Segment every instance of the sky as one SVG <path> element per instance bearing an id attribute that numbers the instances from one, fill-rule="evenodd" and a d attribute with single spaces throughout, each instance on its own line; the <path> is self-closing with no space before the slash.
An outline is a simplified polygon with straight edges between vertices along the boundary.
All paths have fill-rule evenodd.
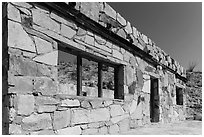
<path id="1" fill-rule="evenodd" d="M 157 44 L 155 45 L 159 47 L 163 50 L 173 58 L 179 62 L 183 67 L 187 69 L 190 63 L 194 62 L 197 63 L 195 70 L 198 71 L 202 71 L 202 3 L 196 2 L 109 2 L 108 4 L 115 10 L 119 13 L 127 20 L 131 23 L 132 26 L 136 27 L 139 31 L 147 36 Z"/>

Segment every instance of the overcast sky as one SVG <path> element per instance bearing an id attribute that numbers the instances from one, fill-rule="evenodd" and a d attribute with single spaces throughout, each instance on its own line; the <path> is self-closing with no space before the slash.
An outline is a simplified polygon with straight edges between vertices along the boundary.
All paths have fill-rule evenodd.
<path id="1" fill-rule="evenodd" d="M 118 2 L 112 2 L 108 3 L 127 20 L 141 32 L 147 36 L 155 42 L 157 46 L 158 46 L 162 49 L 173 58 L 179 62 L 183 67 L 187 68 L 190 62 L 196 62 L 198 63 L 195 69 L 196 70 L 202 71 L 202 4 L 197 2 L 189 2 L 191 3 L 183 2 L 178 3 L 160 2 L 122 2 L 124 3 Z"/>

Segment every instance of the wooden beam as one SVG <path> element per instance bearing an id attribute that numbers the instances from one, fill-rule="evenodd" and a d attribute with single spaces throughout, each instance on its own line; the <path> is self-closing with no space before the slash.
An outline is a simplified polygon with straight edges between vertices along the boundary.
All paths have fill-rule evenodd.
<path id="1" fill-rule="evenodd" d="M 82 60 L 81 56 L 77 56 L 77 96 L 81 96 L 82 94 Z"/>
<path id="2" fill-rule="evenodd" d="M 103 85 L 102 76 L 103 78 L 102 69 L 102 63 L 99 62 L 98 65 L 98 97 L 102 97 L 103 95 L 102 91 Z"/>

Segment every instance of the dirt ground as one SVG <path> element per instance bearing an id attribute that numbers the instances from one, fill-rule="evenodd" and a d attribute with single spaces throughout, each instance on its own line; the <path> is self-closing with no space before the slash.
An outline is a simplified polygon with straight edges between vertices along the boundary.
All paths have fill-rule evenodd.
<path id="1" fill-rule="evenodd" d="M 152 124 L 145 127 L 137 128 L 138 129 L 133 129 L 125 133 L 122 134 L 127 135 L 202 135 L 202 121 L 197 121 L 193 120 L 191 121 L 186 121 L 174 123 L 168 124 Z"/>

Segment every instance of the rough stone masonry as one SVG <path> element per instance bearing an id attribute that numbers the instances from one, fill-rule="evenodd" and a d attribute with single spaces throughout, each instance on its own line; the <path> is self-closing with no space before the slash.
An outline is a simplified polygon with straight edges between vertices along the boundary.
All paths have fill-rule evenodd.
<path id="1" fill-rule="evenodd" d="M 64 135 L 73 134 L 77 135 L 98 134 L 119 134 L 138 127 L 155 122 L 165 123 L 174 122 L 185 119 L 185 81 L 186 73 L 184 68 L 175 60 L 162 50 L 149 38 L 140 32 L 111 7 L 107 3 L 101 2 L 42 3 L 10 2 L 2 4 L 3 45 L 2 46 L 2 83 L 3 87 L 2 91 L 2 127 L 3 134 L 40 135 Z M 80 86 L 80 66 L 77 72 L 78 83 L 77 87 L 61 86 L 58 80 L 58 71 L 59 57 L 61 49 L 86 55 L 92 59 L 96 59 L 121 67 L 116 67 L 118 71 L 113 75 L 119 75 L 115 80 L 115 88 L 114 94 L 108 95 L 109 91 L 103 93 L 102 97 L 77 95 L 83 86 Z M 89 90 L 92 94 L 96 89 L 87 87 L 87 95 Z M 182 92 L 177 93 L 177 89 L 181 89 Z M 178 103 L 181 96 L 183 101 Z M 116 96 L 111 98 L 108 96 Z"/>

